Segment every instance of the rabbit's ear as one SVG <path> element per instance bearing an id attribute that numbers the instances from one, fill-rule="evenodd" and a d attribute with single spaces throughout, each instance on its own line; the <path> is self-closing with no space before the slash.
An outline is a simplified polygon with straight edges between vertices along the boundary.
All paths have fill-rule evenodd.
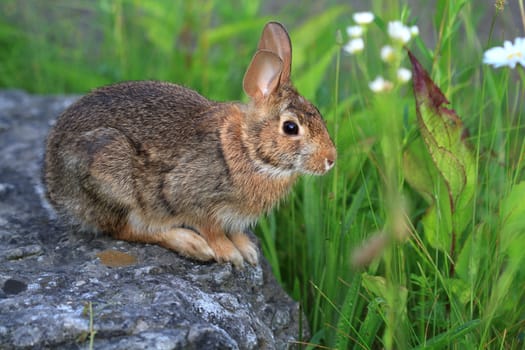
<path id="1" fill-rule="evenodd" d="M 287 31 L 283 25 L 277 22 L 268 22 L 264 28 L 258 47 L 259 50 L 267 50 L 276 54 L 283 62 L 283 70 L 280 78 L 282 83 L 289 81 L 290 77 L 292 53 L 291 41 Z"/>
<path id="2" fill-rule="evenodd" d="M 254 100 L 260 100 L 267 97 L 275 91 L 279 84 L 283 69 L 283 62 L 277 55 L 272 52 L 265 50 L 258 50 L 254 56 L 244 76 L 243 85 L 244 91 Z"/>

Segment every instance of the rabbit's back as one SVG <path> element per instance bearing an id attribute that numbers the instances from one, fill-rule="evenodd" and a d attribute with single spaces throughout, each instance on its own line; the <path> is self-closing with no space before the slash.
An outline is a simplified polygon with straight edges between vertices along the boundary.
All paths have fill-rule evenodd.
<path id="1" fill-rule="evenodd" d="M 59 117 L 48 138 L 48 154 L 62 155 L 70 149 L 67 145 L 78 145 L 80 140 L 85 136 L 88 141 L 82 148 L 99 148 L 95 139 L 90 133 L 98 133 L 103 129 L 99 142 L 105 143 L 112 138 L 104 134 L 116 133 L 129 144 L 131 153 L 129 154 L 145 165 L 146 170 L 159 171 L 155 165 L 157 160 L 165 167 L 172 167 L 189 157 L 207 158 L 211 150 L 218 147 L 219 140 L 218 129 L 221 122 L 221 116 L 212 112 L 222 104 L 210 101 L 193 90 L 171 83 L 151 81 L 137 81 L 115 84 L 97 89 L 80 99 Z M 149 175 L 138 173 L 134 176 Z"/>
<path id="2" fill-rule="evenodd" d="M 144 133 L 144 127 L 155 127 L 160 130 L 173 128 L 174 123 L 180 127 L 187 119 L 197 118 L 206 110 L 215 104 L 193 90 L 172 83 L 152 81 L 133 81 L 110 85 L 95 90 L 78 101 L 59 117 L 55 130 L 70 132 L 75 131 L 82 132 L 100 127 L 112 127 L 137 134 Z"/>

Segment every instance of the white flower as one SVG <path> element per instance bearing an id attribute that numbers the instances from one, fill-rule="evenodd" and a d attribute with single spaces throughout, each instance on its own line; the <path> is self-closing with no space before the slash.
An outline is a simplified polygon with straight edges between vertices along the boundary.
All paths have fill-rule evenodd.
<path id="1" fill-rule="evenodd" d="M 353 19 L 357 24 L 364 25 L 371 23 L 374 19 L 374 17 L 373 13 L 369 12 L 357 12 L 353 14 Z"/>
<path id="2" fill-rule="evenodd" d="M 399 21 L 393 21 L 388 23 L 388 33 L 391 38 L 396 41 L 398 41 L 404 44 L 408 43 L 411 38 L 411 30 L 401 22 Z"/>
<path id="3" fill-rule="evenodd" d="M 386 91 L 390 90 L 394 87 L 393 86 L 392 82 L 386 80 L 385 81 L 383 77 L 379 76 L 376 79 L 369 83 L 369 87 L 372 91 L 377 93 Z"/>
<path id="4" fill-rule="evenodd" d="M 364 48 L 364 41 L 360 38 L 355 38 L 351 40 L 342 48 L 348 53 L 351 54 L 355 54 L 362 51 Z"/>
<path id="5" fill-rule="evenodd" d="M 515 68 L 516 64 L 520 64 L 525 67 L 525 38 L 516 38 L 513 45 L 510 41 L 506 41 L 503 43 L 503 47 L 494 47 L 486 51 L 483 58 L 483 63 L 491 65 L 496 68 L 504 66 L 508 66 L 511 68 Z"/>
<path id="6" fill-rule="evenodd" d="M 418 26 L 414 25 L 409 28 L 410 30 L 411 36 L 414 37 L 418 36 L 419 34 L 419 30 Z"/>
<path id="7" fill-rule="evenodd" d="M 361 37 L 363 33 L 363 27 L 359 25 L 354 25 L 356 26 L 350 26 L 346 28 L 347 33 L 350 37 L 354 38 Z"/>
<path id="8" fill-rule="evenodd" d="M 393 48 L 389 45 L 386 45 L 382 47 L 380 52 L 381 58 L 384 61 L 388 63 L 389 62 L 393 62 L 395 59 L 395 52 Z"/>
<path id="9" fill-rule="evenodd" d="M 404 83 L 408 82 L 411 78 L 412 77 L 412 73 L 409 69 L 405 68 L 401 67 L 403 68 L 399 68 L 397 72 L 397 78 L 399 82 Z"/>

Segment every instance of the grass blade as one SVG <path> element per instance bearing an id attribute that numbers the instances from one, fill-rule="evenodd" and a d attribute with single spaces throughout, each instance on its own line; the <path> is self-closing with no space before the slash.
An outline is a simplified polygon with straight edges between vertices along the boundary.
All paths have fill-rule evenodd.
<path id="1" fill-rule="evenodd" d="M 435 349 L 440 349 L 444 348 L 449 345 L 454 341 L 467 334 L 471 332 L 478 327 L 481 323 L 480 319 L 475 319 L 453 329 L 451 329 L 432 338 L 427 341 L 423 344 L 412 349 L 412 350 Z"/>

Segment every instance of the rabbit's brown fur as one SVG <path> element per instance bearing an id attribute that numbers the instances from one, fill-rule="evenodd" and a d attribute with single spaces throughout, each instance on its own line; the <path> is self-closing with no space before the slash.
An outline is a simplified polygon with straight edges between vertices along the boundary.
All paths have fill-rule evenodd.
<path id="1" fill-rule="evenodd" d="M 268 212 L 289 190 L 299 173 L 324 174 L 332 165 L 337 155 L 318 110 L 296 92 L 289 80 L 291 49 L 287 33 L 279 23 L 271 22 L 266 27 L 253 60 L 245 76 L 244 87 L 251 99 L 249 104 L 212 102 L 191 90 L 174 84 L 150 81 L 121 83 L 97 89 L 67 109 L 58 119 L 48 138 L 44 172 L 48 198 L 58 211 L 70 215 L 88 228 L 107 232 L 119 239 L 160 244 L 187 256 L 201 260 L 229 261 L 240 267 L 244 260 L 257 264 L 257 249 L 243 232 L 250 225 L 263 213 Z M 287 134 L 283 124 L 292 122 L 298 126 L 297 134 Z"/>

